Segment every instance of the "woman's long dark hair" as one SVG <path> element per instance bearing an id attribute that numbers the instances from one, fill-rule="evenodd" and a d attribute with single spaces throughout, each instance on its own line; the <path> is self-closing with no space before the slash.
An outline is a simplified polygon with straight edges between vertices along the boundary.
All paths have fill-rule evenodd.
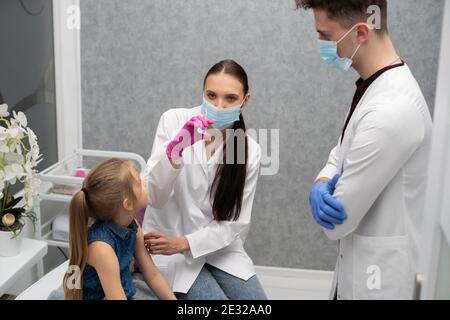
<path id="1" fill-rule="evenodd" d="M 216 221 L 235 221 L 239 218 L 241 210 L 244 190 L 246 179 L 248 155 L 248 146 L 247 135 L 245 135 L 245 145 L 243 149 L 242 144 L 242 140 L 238 139 L 237 135 L 232 134 L 230 138 L 234 139 L 234 160 L 232 164 L 227 164 L 227 140 L 223 145 L 223 163 L 219 164 L 211 189 L 210 197 L 214 197 L 212 209 L 214 217 Z M 221 73 L 225 73 L 234 77 L 242 83 L 243 87 L 244 95 L 247 95 L 249 91 L 248 78 L 246 72 L 239 64 L 232 60 L 224 60 L 213 66 L 208 72 L 204 81 L 204 87 L 209 76 Z M 241 130 L 246 133 L 246 128 L 242 113 L 239 120 L 234 123 L 233 130 Z M 245 150 L 245 162 L 238 161 L 238 151 Z"/>

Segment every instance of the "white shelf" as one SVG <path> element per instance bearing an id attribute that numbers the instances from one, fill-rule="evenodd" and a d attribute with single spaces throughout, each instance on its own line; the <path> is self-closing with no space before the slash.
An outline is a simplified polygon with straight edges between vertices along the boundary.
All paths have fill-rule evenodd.
<path id="1" fill-rule="evenodd" d="M 26 271 L 32 267 L 41 260 L 47 254 L 48 246 L 46 242 L 37 240 L 24 238 L 23 241 L 20 254 L 15 257 L 0 257 L 0 296 L 6 293 L 11 287 L 23 274 Z"/>
<path id="2" fill-rule="evenodd" d="M 49 246 L 51 246 L 63 248 L 69 248 L 69 243 L 64 241 L 56 240 L 52 238 L 52 233 L 51 231 L 49 232 L 43 236 L 42 237 L 41 239 L 47 242 Z"/>
<path id="3" fill-rule="evenodd" d="M 40 195 L 40 199 L 43 200 L 55 201 L 56 202 L 70 203 L 72 196 L 59 194 L 52 193 L 50 194 L 44 194 Z"/>

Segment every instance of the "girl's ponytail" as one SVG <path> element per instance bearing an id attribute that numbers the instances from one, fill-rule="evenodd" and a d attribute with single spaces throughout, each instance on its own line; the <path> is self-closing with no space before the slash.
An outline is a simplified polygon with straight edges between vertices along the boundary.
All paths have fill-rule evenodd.
<path id="1" fill-rule="evenodd" d="M 70 203 L 70 238 L 69 242 L 70 252 L 69 270 L 75 266 L 78 270 L 73 274 L 80 278 L 79 279 L 71 280 L 72 274 L 66 273 L 63 284 L 66 300 L 83 300 L 83 294 L 82 285 L 83 281 L 82 276 L 87 263 L 88 253 L 88 245 L 87 240 L 88 234 L 89 212 L 87 196 L 84 190 L 75 194 Z"/>

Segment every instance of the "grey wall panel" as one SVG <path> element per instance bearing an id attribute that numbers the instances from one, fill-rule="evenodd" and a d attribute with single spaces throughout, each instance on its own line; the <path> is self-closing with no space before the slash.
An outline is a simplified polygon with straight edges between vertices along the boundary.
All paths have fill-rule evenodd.
<path id="1" fill-rule="evenodd" d="M 316 49 L 316 36 L 311 12 L 294 11 L 294 0 L 231 0 L 227 1 L 213 0 L 81 0 L 82 22 L 81 42 L 82 48 L 83 130 L 84 147 L 136 152 L 147 158 L 150 153 L 155 130 L 160 116 L 167 109 L 177 107 L 192 107 L 201 103 L 203 78 L 209 67 L 223 58 L 232 58 L 242 64 L 249 74 L 253 98 L 245 116 L 249 127 L 280 129 L 280 174 L 260 177 L 254 204 L 253 223 L 246 246 L 255 263 L 263 265 L 320 269 L 332 269 L 335 261 L 336 243 L 328 241 L 310 217 L 307 198 L 311 182 L 325 162 L 330 150 L 337 141 L 352 96 L 357 75 L 353 72 L 345 73 L 331 70 L 322 63 Z M 433 106 L 440 37 L 443 0 L 390 0 L 390 22 L 391 34 L 403 58 L 407 61 L 422 87 L 429 104 Z"/>

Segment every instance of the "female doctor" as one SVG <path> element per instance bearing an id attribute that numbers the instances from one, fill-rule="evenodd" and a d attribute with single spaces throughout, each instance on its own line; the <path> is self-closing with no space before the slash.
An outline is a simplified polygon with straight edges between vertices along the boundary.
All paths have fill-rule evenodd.
<path id="1" fill-rule="evenodd" d="M 253 263 L 243 246 L 250 227 L 252 206 L 259 172 L 261 153 L 259 144 L 245 133 L 246 128 L 241 112 L 248 103 L 250 96 L 247 75 L 243 68 L 233 60 L 224 60 L 213 66 L 204 79 L 204 96 L 202 105 L 191 109 L 171 109 L 163 114 L 158 125 L 151 156 L 148 162 L 147 175 L 151 209 L 148 207 L 143 223 L 146 245 L 155 262 L 167 278 L 178 298 L 190 300 L 223 299 L 240 300 L 267 299 L 265 294 L 256 276 Z M 227 129 L 242 130 L 245 138 L 240 140 L 232 137 Z M 234 161 L 229 161 L 227 144 L 234 148 Z M 245 156 L 245 162 L 237 160 Z"/>

